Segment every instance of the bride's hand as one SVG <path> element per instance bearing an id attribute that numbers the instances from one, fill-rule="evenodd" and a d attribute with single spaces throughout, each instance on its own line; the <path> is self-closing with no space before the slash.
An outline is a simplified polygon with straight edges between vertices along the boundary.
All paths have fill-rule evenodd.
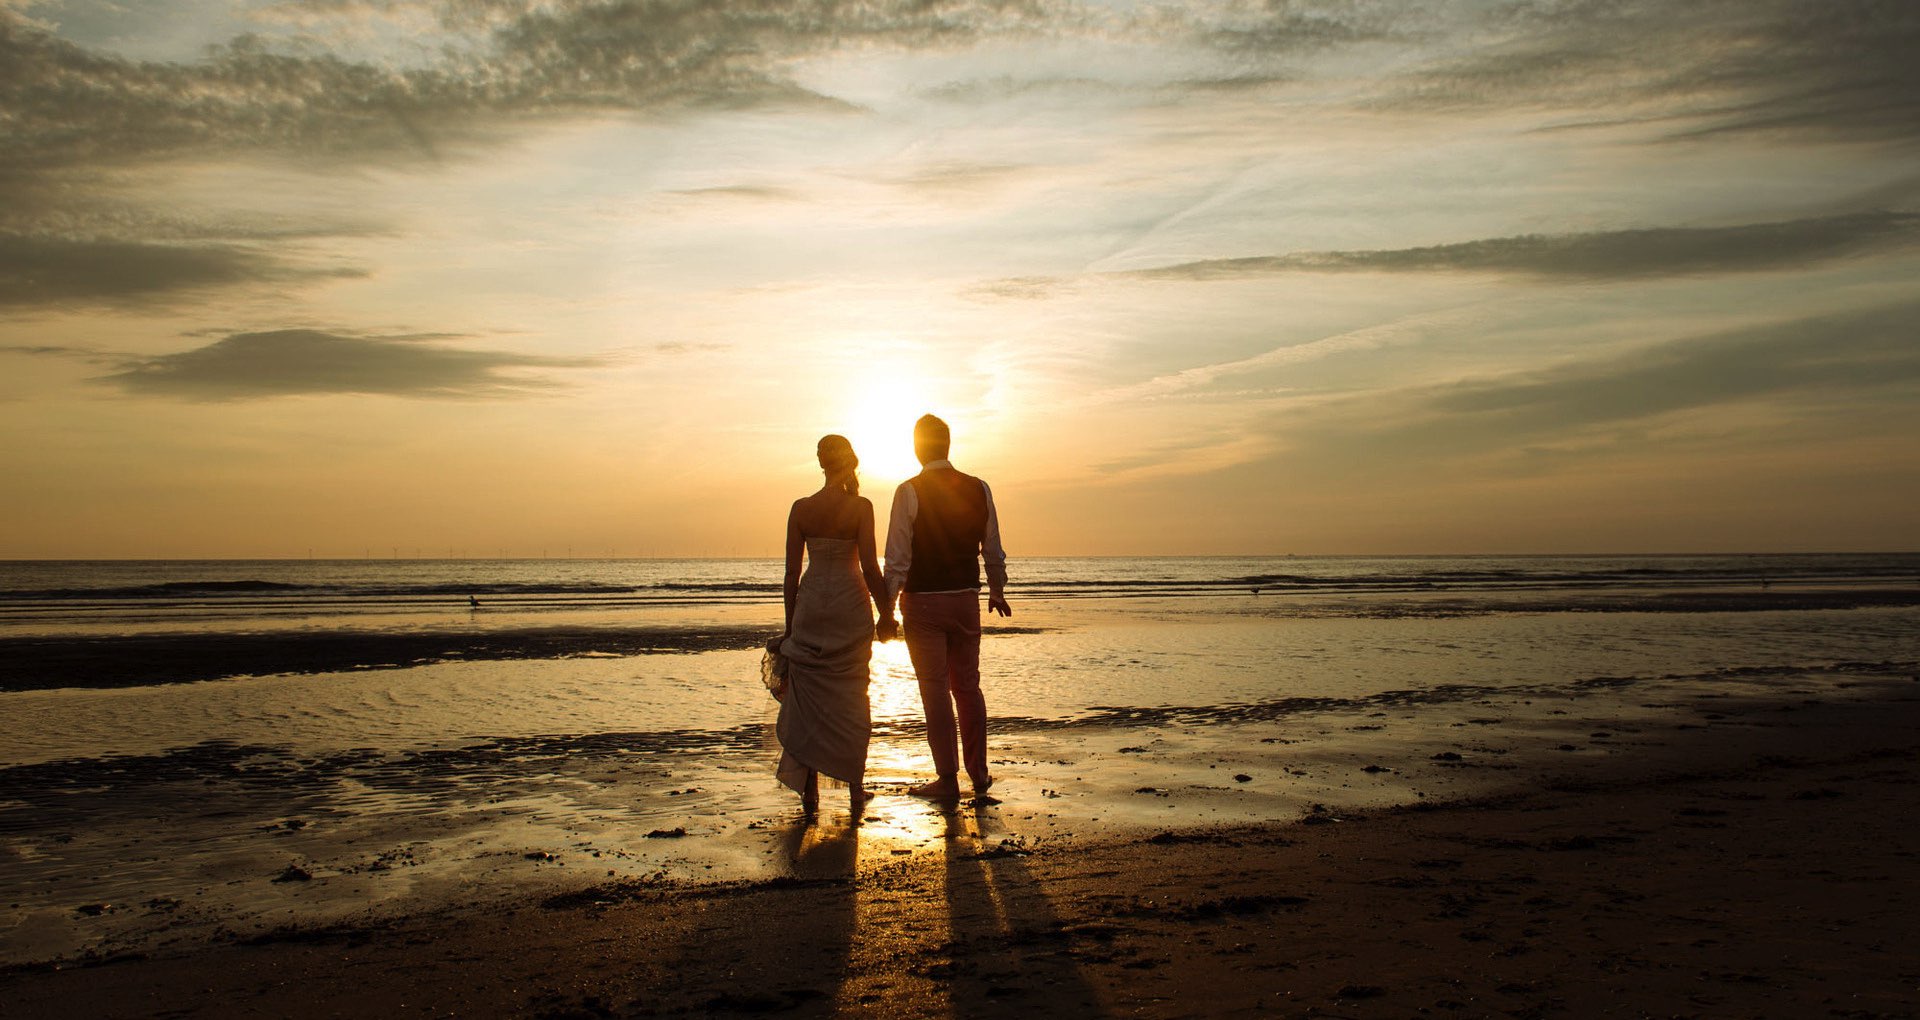
<path id="1" fill-rule="evenodd" d="M 876 640 L 883 642 L 894 640 L 899 637 L 899 626 L 897 620 L 892 617 L 887 617 L 878 621 L 876 628 Z"/>

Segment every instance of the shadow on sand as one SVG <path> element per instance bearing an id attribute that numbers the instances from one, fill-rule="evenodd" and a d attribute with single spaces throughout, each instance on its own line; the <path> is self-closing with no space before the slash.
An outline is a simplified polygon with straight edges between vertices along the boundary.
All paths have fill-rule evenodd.
<path id="1" fill-rule="evenodd" d="M 1049 1015 L 1093 1016 L 1103 1013 L 1099 998 L 1079 972 L 1071 937 L 1024 861 L 1027 851 L 1014 840 L 1001 838 L 1002 828 L 993 807 L 977 802 L 946 814 L 944 887 L 951 934 L 946 956 L 952 1015 L 974 1017 L 1038 1010 Z"/>

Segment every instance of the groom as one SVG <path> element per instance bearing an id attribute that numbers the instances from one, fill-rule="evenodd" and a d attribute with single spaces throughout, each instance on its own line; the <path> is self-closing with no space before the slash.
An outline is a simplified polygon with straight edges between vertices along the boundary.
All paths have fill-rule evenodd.
<path id="1" fill-rule="evenodd" d="M 915 422 L 914 445 L 923 472 L 897 487 L 892 506 L 885 555 L 885 574 L 890 594 L 899 597 L 903 634 L 918 682 L 937 779 L 909 791 L 917 796 L 942 799 L 958 798 L 959 757 L 956 752 L 956 716 L 965 765 L 975 795 L 984 795 L 993 783 L 986 756 L 986 713 L 979 673 L 981 561 L 984 557 L 989 610 L 1010 618 L 1011 610 L 1005 598 L 1006 570 L 997 514 L 990 489 L 983 480 L 961 473 L 949 463 L 950 430 L 945 422 L 929 413 Z"/>

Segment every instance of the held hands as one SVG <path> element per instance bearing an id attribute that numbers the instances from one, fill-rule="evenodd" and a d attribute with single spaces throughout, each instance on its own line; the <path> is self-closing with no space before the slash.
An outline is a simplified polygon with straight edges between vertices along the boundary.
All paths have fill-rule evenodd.
<path id="1" fill-rule="evenodd" d="M 896 618 L 890 615 L 879 619 L 875 629 L 876 640 L 882 642 L 894 640 L 899 637 L 899 625 Z"/>
<path id="2" fill-rule="evenodd" d="M 991 594 L 988 601 L 988 607 L 989 613 L 997 613 L 1003 617 L 1011 617 L 1012 613 L 1010 606 L 1003 594 Z"/>

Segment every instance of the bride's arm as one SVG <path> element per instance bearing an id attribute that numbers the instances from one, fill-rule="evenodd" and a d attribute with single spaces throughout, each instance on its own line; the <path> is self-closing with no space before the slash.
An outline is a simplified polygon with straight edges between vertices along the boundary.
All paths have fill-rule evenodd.
<path id="1" fill-rule="evenodd" d="M 894 617 L 891 593 L 879 565 L 877 556 L 873 507 L 871 501 L 862 498 L 858 522 L 857 543 L 862 573 L 870 595 L 874 603 L 882 628 L 883 640 Z"/>
<path id="2" fill-rule="evenodd" d="M 801 568 L 804 544 L 797 519 L 799 506 L 797 501 L 790 510 L 786 530 L 785 553 L 785 570 L 783 584 L 783 593 L 785 626 L 783 637 L 791 632 Z"/>

